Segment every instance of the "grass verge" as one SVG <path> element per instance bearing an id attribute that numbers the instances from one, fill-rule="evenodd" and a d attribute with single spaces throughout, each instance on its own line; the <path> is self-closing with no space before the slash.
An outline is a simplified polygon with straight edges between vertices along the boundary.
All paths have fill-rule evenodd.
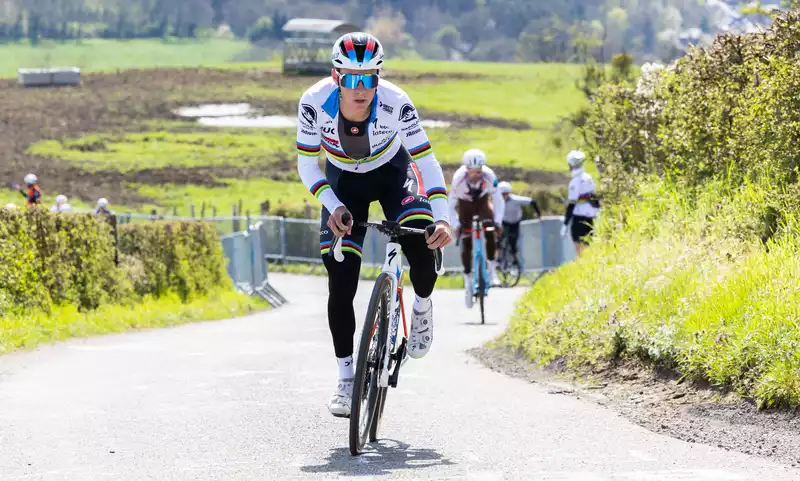
<path id="1" fill-rule="evenodd" d="M 579 260 L 543 277 L 521 300 L 514 318 L 499 342 L 524 353 L 542 367 L 557 362 L 573 368 L 602 365 L 619 358 L 635 358 L 676 371 L 687 379 L 702 380 L 755 400 L 759 407 L 800 404 L 800 290 L 796 287 L 800 269 L 800 235 L 789 229 L 765 250 L 754 227 L 765 201 L 765 191 L 748 186 L 724 188 L 717 184 L 708 186 L 695 193 L 667 186 L 663 181 L 649 181 L 641 186 L 638 197 L 608 211 L 598 227 L 598 238 Z"/>
<path id="2" fill-rule="evenodd" d="M 94 310 L 81 312 L 74 306 L 60 306 L 48 314 L 41 312 L 32 312 L 23 316 L 0 318 L 0 354 L 20 349 L 30 349 L 44 343 L 64 340 L 76 337 L 123 332 L 129 330 L 170 326 L 200 321 L 222 319 L 246 314 L 269 308 L 265 301 L 247 296 L 234 291 L 221 291 L 208 296 L 182 303 L 176 293 L 156 299 L 149 297 L 140 302 L 129 305 L 104 305 Z"/>

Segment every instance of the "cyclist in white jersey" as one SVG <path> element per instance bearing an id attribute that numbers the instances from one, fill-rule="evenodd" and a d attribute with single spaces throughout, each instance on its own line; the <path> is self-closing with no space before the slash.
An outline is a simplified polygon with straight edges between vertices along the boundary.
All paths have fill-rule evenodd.
<path id="1" fill-rule="evenodd" d="M 570 168 L 572 177 L 568 189 L 568 204 L 561 232 L 561 237 L 566 237 L 568 225 L 571 221 L 571 236 L 574 243 L 577 255 L 580 256 L 584 247 L 588 244 L 588 238 L 592 232 L 594 220 L 598 215 L 600 207 L 600 203 L 595 191 L 595 185 L 593 179 L 582 167 L 586 158 L 584 153 L 576 149 L 568 153 L 566 159 Z"/>
<path id="2" fill-rule="evenodd" d="M 354 371 L 352 352 L 356 324 L 353 302 L 358 286 L 362 247 L 366 232 L 366 228 L 353 226 L 353 221 L 367 221 L 370 203 L 380 201 L 386 218 L 408 227 L 423 229 L 433 222 L 437 227 L 430 237 L 404 236 L 399 240 L 409 265 L 409 274 L 416 296 L 412 313 L 409 341 L 409 356 L 420 359 L 429 351 L 433 339 L 432 304 L 430 297 L 436 281 L 433 250 L 450 242 L 450 231 L 444 177 L 412 101 L 402 89 L 379 77 L 384 59 L 382 46 L 374 36 L 358 32 L 342 35 L 333 46 L 331 76 L 319 81 L 303 93 L 299 102 L 297 135 L 298 169 L 302 182 L 323 205 L 320 232 L 321 257 L 328 273 L 328 319 L 339 369 L 339 384 L 327 407 L 334 416 L 349 417 Z M 328 255 L 334 236 L 343 238 L 342 249 L 345 259 L 339 264 Z M 320 168 L 318 157 L 321 150 L 326 154 L 325 175 Z M 346 225 L 341 221 L 344 213 L 350 213 L 352 220 Z"/>
<path id="3" fill-rule="evenodd" d="M 522 210 L 522 205 L 530 205 L 536 213 L 538 219 L 541 220 L 541 212 L 537 203 L 533 198 L 510 193 L 512 189 L 510 182 L 503 181 L 498 184 L 498 189 L 505 201 L 504 216 L 502 221 L 504 237 L 509 244 L 511 248 L 512 255 L 516 256 L 520 228 L 520 224 L 523 215 Z"/>
<path id="4" fill-rule="evenodd" d="M 472 308 L 472 224 L 474 215 L 478 215 L 484 227 L 495 226 L 495 232 L 485 232 L 487 266 L 491 285 L 496 286 L 501 285 L 496 273 L 496 235 L 502 234 L 502 221 L 504 213 L 504 199 L 497 188 L 498 180 L 492 169 L 486 166 L 486 154 L 478 149 L 470 149 L 463 154 L 463 164 L 454 174 L 449 195 L 450 215 L 461 242 L 461 255 L 464 272 L 465 291 L 465 302 L 468 308 Z"/>

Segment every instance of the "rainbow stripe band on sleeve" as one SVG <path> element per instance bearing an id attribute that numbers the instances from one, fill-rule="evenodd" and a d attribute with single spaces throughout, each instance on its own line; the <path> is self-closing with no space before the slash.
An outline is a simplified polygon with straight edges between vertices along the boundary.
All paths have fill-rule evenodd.
<path id="1" fill-rule="evenodd" d="M 440 199 L 447 200 L 447 190 L 442 187 L 434 187 L 427 190 L 427 196 L 429 200 Z"/>
<path id="2" fill-rule="evenodd" d="M 326 190 L 330 189 L 330 185 L 326 179 L 322 179 L 311 186 L 310 191 L 315 197 L 319 199 L 320 194 Z"/>
<path id="3" fill-rule="evenodd" d="M 427 220 L 433 222 L 434 220 L 433 215 L 431 210 L 426 208 L 413 208 L 405 211 L 397 218 L 396 222 L 401 225 L 407 222 L 415 220 Z"/>
<path id="4" fill-rule="evenodd" d="M 414 149 L 409 149 L 409 153 L 413 160 L 417 160 L 431 153 L 432 149 L 429 141 L 425 143 L 413 148 Z"/>
<path id="5" fill-rule="evenodd" d="M 319 155 L 320 151 L 320 145 L 312 146 L 304 144 L 298 142 L 296 143 L 298 154 L 301 155 L 315 157 Z"/>
<path id="6" fill-rule="evenodd" d="M 360 257 L 362 256 L 362 247 L 356 243 L 350 240 L 342 240 L 342 252 L 345 253 L 349 252 L 356 255 Z M 321 255 L 327 255 L 329 252 L 333 241 L 325 241 L 320 243 L 320 247 Z"/>

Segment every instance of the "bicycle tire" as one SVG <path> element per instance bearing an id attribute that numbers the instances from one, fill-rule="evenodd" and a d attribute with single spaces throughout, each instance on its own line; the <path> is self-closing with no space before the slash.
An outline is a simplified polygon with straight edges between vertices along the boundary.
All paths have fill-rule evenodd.
<path id="1" fill-rule="evenodd" d="M 483 275 L 484 269 L 483 263 L 478 271 L 478 281 L 479 301 L 481 320 L 481 324 L 485 324 L 485 319 L 484 302 L 486 282 Z M 483 257 L 481 260 L 483 261 Z"/>
<path id="2" fill-rule="evenodd" d="M 373 442 L 377 440 L 378 435 L 382 419 L 385 404 L 388 393 L 388 387 L 380 387 L 379 389 L 378 398 L 376 402 L 375 416 L 370 426 L 369 435 L 369 442 Z"/>
<path id="3" fill-rule="evenodd" d="M 351 455 L 361 454 L 372 426 L 380 389 L 377 384 L 380 373 L 376 366 L 382 360 L 386 346 L 386 337 L 389 321 L 389 310 L 391 295 L 391 280 L 389 274 L 381 272 L 375 282 L 369 303 L 360 341 L 354 381 L 349 428 L 349 444 Z M 372 369 L 368 372 L 368 359 L 373 339 L 373 325 L 377 333 L 377 345 L 375 349 L 376 355 Z M 362 407 L 366 407 L 366 418 L 362 424 Z M 366 395 L 366 406 L 361 405 Z"/>

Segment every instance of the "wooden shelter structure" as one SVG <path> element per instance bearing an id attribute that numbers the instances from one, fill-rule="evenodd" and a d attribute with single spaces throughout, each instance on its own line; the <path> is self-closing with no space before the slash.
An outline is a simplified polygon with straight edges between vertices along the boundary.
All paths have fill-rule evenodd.
<path id="1" fill-rule="evenodd" d="M 331 51 L 334 41 L 343 34 L 360 30 L 356 25 L 342 21 L 335 20 L 304 18 L 295 18 L 288 21 L 281 29 L 286 33 L 283 48 L 283 63 L 282 67 L 284 73 L 324 74 L 329 72 L 331 68 Z"/>

